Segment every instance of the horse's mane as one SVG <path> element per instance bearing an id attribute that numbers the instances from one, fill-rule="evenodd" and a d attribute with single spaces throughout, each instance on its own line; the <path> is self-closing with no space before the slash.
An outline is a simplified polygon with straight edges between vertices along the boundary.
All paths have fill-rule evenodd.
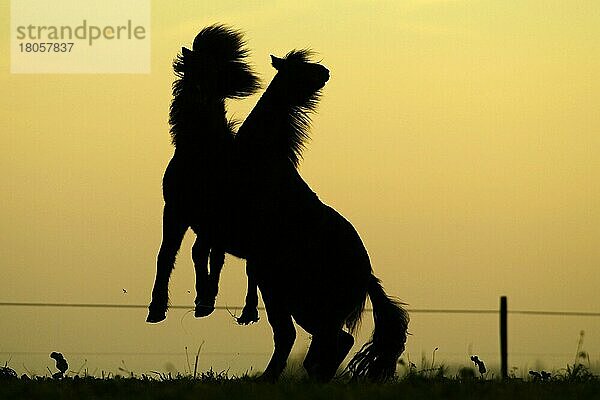
<path id="1" fill-rule="evenodd" d="M 183 76 L 181 78 L 177 79 L 173 84 L 172 90 L 173 96 L 170 106 L 169 118 L 171 141 L 174 146 L 177 146 L 179 137 L 186 134 L 185 132 L 191 128 L 193 128 L 186 117 L 194 111 L 191 105 L 192 96 L 189 90 L 186 91 Z M 177 75 L 178 71 L 175 68 L 176 60 L 174 63 L 174 68 Z"/>
<path id="2" fill-rule="evenodd" d="M 288 52 L 284 58 L 287 61 L 291 61 L 302 62 L 306 63 L 311 62 L 312 57 L 314 57 L 315 53 L 313 50 L 309 49 L 303 49 L 297 50 L 295 49 L 289 52 Z"/>
<path id="3" fill-rule="evenodd" d="M 251 146 L 262 154 L 266 154 L 269 157 L 285 157 L 296 169 L 302 157 L 302 153 L 310 137 L 309 133 L 311 122 L 311 113 L 315 112 L 321 96 L 321 90 L 317 90 L 304 100 L 303 104 L 290 106 L 286 111 L 287 115 L 274 116 L 270 107 L 269 101 L 278 102 L 272 99 L 280 94 L 273 92 L 279 89 L 273 86 L 274 79 L 238 132 L 237 137 L 247 145 Z M 310 63 L 314 53 L 311 49 L 303 49 L 299 50 L 293 50 L 286 54 L 284 61 L 304 63 Z M 285 118 L 285 125 L 283 129 L 279 126 L 275 126 L 269 122 L 276 117 Z M 257 130 L 266 128 L 267 132 Z M 279 131 L 273 132 L 273 128 Z"/>
<path id="4" fill-rule="evenodd" d="M 287 159 L 297 168 L 302 157 L 302 153 L 310 137 L 309 133 L 311 122 L 310 114 L 315 111 L 320 100 L 322 91 L 318 90 L 313 94 L 301 105 L 291 107 L 289 116 L 290 120 L 289 128 L 285 139 L 287 139 Z M 283 58 L 287 61 L 294 61 L 306 63 L 311 62 L 311 58 L 315 53 L 309 49 L 302 49 L 300 50 L 292 50 Z"/>
<path id="5" fill-rule="evenodd" d="M 200 32 L 194 39 L 192 49 L 196 57 L 210 57 L 215 64 L 234 63 L 241 68 L 250 72 L 250 68 L 245 61 L 249 54 L 242 32 L 226 26 L 217 24 L 203 29 Z M 173 63 L 173 67 L 176 74 L 179 78 L 183 77 L 185 71 L 189 69 L 190 64 L 194 64 L 192 59 L 188 59 L 186 63 L 187 56 L 181 53 L 179 53 Z"/>
<path id="6" fill-rule="evenodd" d="M 246 43 L 241 32 L 223 25 L 215 25 L 203 28 L 193 41 L 192 50 L 182 48 L 173 61 L 173 69 L 177 78 L 174 82 L 172 89 L 173 99 L 170 106 L 169 120 L 172 143 L 176 145 L 178 134 L 184 133 L 189 134 L 193 130 L 198 128 L 192 122 L 189 116 L 202 114 L 198 107 L 197 100 L 201 95 L 197 90 L 197 85 L 189 85 L 190 81 L 202 82 L 205 78 L 199 71 L 199 64 L 210 65 L 221 73 L 228 74 L 228 86 L 225 93 L 214 93 L 215 100 L 223 100 L 227 98 L 243 98 L 256 92 L 261 87 L 258 79 L 252 71 L 251 66 L 245 61 L 250 51 L 245 47 Z M 228 127 L 234 126 L 225 120 Z"/>

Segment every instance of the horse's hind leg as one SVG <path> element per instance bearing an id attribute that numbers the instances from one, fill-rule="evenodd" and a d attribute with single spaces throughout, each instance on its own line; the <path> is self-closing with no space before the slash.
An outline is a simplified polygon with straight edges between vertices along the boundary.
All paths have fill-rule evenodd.
<path id="1" fill-rule="evenodd" d="M 310 378 L 320 381 L 328 382 L 333 378 L 340 365 L 349 352 L 354 343 L 354 338 L 348 333 L 340 329 L 336 334 L 322 334 L 314 335 L 303 364 Z"/>
<path id="2" fill-rule="evenodd" d="M 154 323 L 159 322 L 165 319 L 168 306 L 168 285 L 170 276 L 173 269 L 177 253 L 180 247 L 183 237 L 188 226 L 182 222 L 177 213 L 172 207 L 165 205 L 163 216 L 163 238 L 157 259 L 157 270 L 154 284 L 152 292 L 152 299 L 149 308 L 149 312 L 146 321 Z"/>
<path id="3" fill-rule="evenodd" d="M 296 337 L 296 331 L 294 327 L 291 315 L 279 306 L 278 299 L 274 299 L 263 296 L 265 303 L 267 313 L 267 317 L 273 331 L 274 343 L 274 351 L 269 363 L 260 380 L 275 381 L 280 375 L 285 367 L 294 342 Z"/>
<path id="4" fill-rule="evenodd" d="M 211 305 L 207 300 L 207 296 L 209 283 L 208 272 L 208 261 L 210 250 L 209 241 L 204 237 L 197 236 L 197 237 L 192 248 L 192 258 L 194 263 L 195 273 L 195 286 L 196 290 L 195 309 L 195 317 L 200 317 L 208 315 L 214 310 L 214 300 Z"/>
<path id="5" fill-rule="evenodd" d="M 238 324 L 245 325 L 259 321 L 258 308 L 258 302 L 257 283 L 255 265 L 249 260 L 246 265 L 247 283 L 247 290 L 244 307 L 241 316 L 236 319 Z"/>
<path id="6" fill-rule="evenodd" d="M 336 358 L 335 362 L 337 363 L 336 369 L 338 368 L 346 357 L 354 344 L 354 337 L 349 333 L 345 331 L 340 330 L 338 334 L 338 340 Z"/>

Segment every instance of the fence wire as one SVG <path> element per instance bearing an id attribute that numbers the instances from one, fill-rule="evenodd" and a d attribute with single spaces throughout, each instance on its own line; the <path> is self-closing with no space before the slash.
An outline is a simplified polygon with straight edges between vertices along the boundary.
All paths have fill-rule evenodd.
<path id="1" fill-rule="evenodd" d="M 45 307 L 68 308 L 96 308 L 119 309 L 147 309 L 148 305 L 138 304 L 114 304 L 92 303 L 53 303 L 31 302 L 0 302 L 0 306 L 13 307 Z M 514 310 L 508 309 L 508 314 L 551 316 L 567 316 L 590 317 L 600 317 L 600 312 L 564 311 L 536 310 Z M 407 308 L 408 313 L 426 313 L 449 314 L 493 314 L 497 315 L 500 311 L 497 309 L 437 309 L 415 308 Z M 233 306 L 223 306 L 217 305 L 214 309 L 221 310 L 238 310 L 244 307 L 237 305 Z M 189 306 L 177 305 L 170 305 L 169 309 L 179 309 L 190 310 L 194 308 Z M 365 311 L 372 312 L 372 308 L 365 308 Z M 258 309 L 264 311 L 264 307 L 258 307 Z"/>

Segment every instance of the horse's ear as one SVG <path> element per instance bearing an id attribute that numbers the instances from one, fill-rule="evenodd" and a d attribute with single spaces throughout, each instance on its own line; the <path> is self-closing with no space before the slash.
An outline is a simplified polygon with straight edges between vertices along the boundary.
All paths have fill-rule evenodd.
<path id="1" fill-rule="evenodd" d="M 182 50 L 182 54 L 184 57 L 187 56 L 191 55 L 192 51 L 186 48 L 187 47 L 182 47 L 181 52 Z"/>
<path id="2" fill-rule="evenodd" d="M 281 70 L 279 69 L 283 66 L 284 60 L 275 56 L 271 55 L 271 60 L 272 66 L 277 70 Z"/>

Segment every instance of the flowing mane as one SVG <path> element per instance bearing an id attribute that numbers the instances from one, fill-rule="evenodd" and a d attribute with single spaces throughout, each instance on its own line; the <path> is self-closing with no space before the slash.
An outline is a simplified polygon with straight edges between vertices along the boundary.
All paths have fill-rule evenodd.
<path id="1" fill-rule="evenodd" d="M 321 97 L 322 89 L 319 89 L 310 95 L 303 104 L 292 106 L 290 110 L 290 120 L 289 129 L 286 136 L 288 141 L 287 148 L 289 149 L 287 157 L 294 167 L 298 167 L 299 163 L 302 158 L 302 153 L 306 146 L 306 144 L 310 138 L 309 132 L 311 124 L 311 114 L 315 112 Z M 314 52 L 308 49 L 290 51 L 284 58 L 286 61 L 290 61 L 302 63 L 310 63 Z"/>
<path id="2" fill-rule="evenodd" d="M 285 57 L 284 56 L 284 60 L 290 61 L 294 61 L 306 63 L 313 62 L 310 58 L 314 57 L 315 53 L 312 49 L 303 49 L 297 50 L 295 49 L 287 53 Z"/>

